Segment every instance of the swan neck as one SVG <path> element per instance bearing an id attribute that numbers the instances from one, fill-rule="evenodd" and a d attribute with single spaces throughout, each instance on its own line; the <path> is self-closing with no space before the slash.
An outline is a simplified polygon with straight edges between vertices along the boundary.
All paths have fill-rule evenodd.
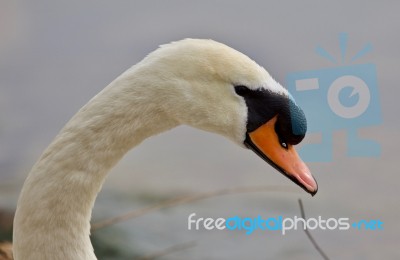
<path id="1" fill-rule="evenodd" d="M 29 174 L 23 187 L 18 204 L 14 224 L 14 254 L 16 259 L 96 259 L 89 237 L 91 213 L 95 199 L 109 170 L 123 157 L 125 153 L 148 137 L 176 126 L 176 122 L 169 120 L 159 108 L 153 107 L 145 94 L 128 92 L 144 90 L 142 86 L 132 88 L 131 84 L 141 84 L 131 72 L 128 79 L 124 74 L 113 82 L 79 111 L 67 124 L 42 155 Z"/>

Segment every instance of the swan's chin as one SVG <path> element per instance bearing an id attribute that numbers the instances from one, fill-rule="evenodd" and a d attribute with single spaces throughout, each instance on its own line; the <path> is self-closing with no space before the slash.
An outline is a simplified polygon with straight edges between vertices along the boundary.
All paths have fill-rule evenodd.
<path id="1" fill-rule="evenodd" d="M 317 183 L 306 164 L 300 158 L 293 145 L 287 144 L 285 148 L 280 143 L 277 135 L 274 129 L 275 120 L 271 120 L 269 121 L 252 132 L 246 134 L 245 145 L 263 159 L 280 172 L 313 196 L 317 193 L 318 189 Z"/>

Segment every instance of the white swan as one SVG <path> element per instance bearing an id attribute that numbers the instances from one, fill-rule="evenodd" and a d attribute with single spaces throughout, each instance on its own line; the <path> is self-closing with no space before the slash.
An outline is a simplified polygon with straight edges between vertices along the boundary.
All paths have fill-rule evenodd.
<path id="1" fill-rule="evenodd" d="M 261 67 L 245 55 L 223 44 L 210 40 L 187 39 L 162 46 L 122 74 L 91 100 L 70 120 L 44 152 L 27 177 L 19 199 L 14 224 L 13 251 L 16 260 L 96 259 L 89 237 L 91 212 L 96 197 L 108 172 L 128 151 L 146 138 L 183 124 L 223 135 L 241 146 L 250 148 L 277 169 L 313 195 L 317 192 L 317 185 L 307 167 L 298 156 L 293 147 L 304 138 L 306 127 L 304 114 L 288 96 L 288 92 L 280 85 Z"/>

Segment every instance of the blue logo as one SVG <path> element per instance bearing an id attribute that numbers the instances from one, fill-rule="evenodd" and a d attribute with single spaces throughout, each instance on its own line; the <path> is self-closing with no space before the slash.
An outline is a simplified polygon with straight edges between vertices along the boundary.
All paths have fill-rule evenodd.
<path id="1" fill-rule="evenodd" d="M 293 218 L 280 216 L 264 218 L 259 215 L 255 218 L 234 216 L 229 218 L 217 218 L 205 217 L 196 218 L 196 213 L 191 213 L 188 217 L 188 230 L 198 230 L 202 229 L 209 230 L 228 230 L 233 231 L 235 230 L 244 231 L 247 236 L 257 230 L 268 231 L 280 231 L 283 236 L 291 230 L 306 229 L 313 230 L 317 229 L 326 230 L 342 230 L 344 231 L 352 229 L 359 230 L 383 230 L 384 222 L 378 219 L 368 220 L 363 219 L 353 222 L 352 223 L 348 217 L 334 218 L 323 218 L 321 215 L 316 218 L 309 218 L 305 219 L 301 217 L 294 216 Z"/>
<path id="2" fill-rule="evenodd" d="M 351 59 L 346 60 L 347 41 L 348 35 L 342 32 L 339 36 L 339 45 L 341 52 L 341 64 L 322 47 L 316 47 L 316 53 L 332 62 L 336 66 L 329 68 L 291 73 L 286 76 L 286 86 L 295 99 L 297 104 L 304 110 L 307 120 L 309 133 L 320 133 L 322 142 L 303 145 L 299 151 L 303 160 L 308 161 L 328 162 L 332 161 L 333 139 L 333 131 L 346 129 L 347 133 L 347 156 L 369 157 L 380 156 L 380 146 L 377 142 L 359 137 L 358 130 L 364 127 L 375 126 L 381 124 L 381 115 L 376 68 L 374 64 L 352 64 L 358 59 L 372 50 L 371 44 L 367 44 L 356 54 Z"/>
<path id="3" fill-rule="evenodd" d="M 362 220 L 355 222 L 351 225 L 354 228 L 360 230 L 383 230 L 383 221 L 379 220 L 380 219 L 368 220 L 370 221 L 366 220 L 362 219 Z"/>

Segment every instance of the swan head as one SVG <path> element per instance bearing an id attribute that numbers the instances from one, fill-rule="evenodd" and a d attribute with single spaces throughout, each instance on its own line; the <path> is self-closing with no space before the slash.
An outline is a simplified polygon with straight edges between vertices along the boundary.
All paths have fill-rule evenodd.
<path id="1" fill-rule="evenodd" d="M 157 86 L 157 96 L 165 98 L 156 101 L 177 124 L 184 124 L 225 136 L 240 145 L 253 151 L 272 166 L 312 195 L 316 194 L 318 186 L 309 169 L 296 152 L 294 146 L 302 141 L 306 133 L 307 127 L 305 115 L 285 88 L 275 81 L 264 68 L 245 55 L 223 44 L 211 40 L 193 39 L 186 39 L 181 41 L 163 45 L 144 59 L 137 70 L 151 67 L 152 73 L 144 72 L 147 76 L 152 78 L 151 84 Z"/>

